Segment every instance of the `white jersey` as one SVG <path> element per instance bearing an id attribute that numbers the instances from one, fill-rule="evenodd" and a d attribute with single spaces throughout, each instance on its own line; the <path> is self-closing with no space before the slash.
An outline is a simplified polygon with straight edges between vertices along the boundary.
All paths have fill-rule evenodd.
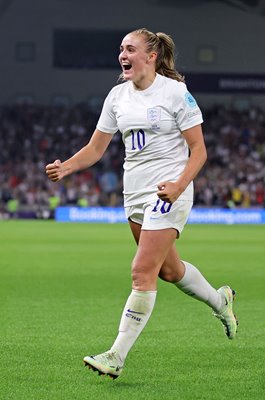
<path id="1" fill-rule="evenodd" d="M 153 199 L 157 191 L 157 184 L 163 181 L 176 181 L 183 171 L 189 156 L 188 146 L 181 132 L 203 122 L 201 112 L 193 96 L 188 92 L 185 84 L 157 74 L 154 83 L 145 90 L 136 90 L 131 80 L 114 87 L 106 97 L 97 127 L 100 131 L 113 134 L 120 130 L 125 146 L 124 179 L 124 202 L 126 206 L 144 203 Z M 191 183 L 178 199 L 182 200 L 193 200 L 193 183 Z"/>

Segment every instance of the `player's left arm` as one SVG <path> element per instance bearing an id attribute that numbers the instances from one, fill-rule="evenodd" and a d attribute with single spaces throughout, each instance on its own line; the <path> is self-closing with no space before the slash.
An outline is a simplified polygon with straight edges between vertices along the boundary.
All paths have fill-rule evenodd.
<path id="1" fill-rule="evenodd" d="M 207 157 L 207 153 L 203 136 L 201 125 L 197 125 L 182 132 L 182 133 L 189 147 L 190 151 L 190 156 L 187 163 L 185 168 L 179 179 L 175 182 L 160 182 L 158 185 L 158 190 L 157 194 L 159 198 L 166 202 L 173 203 L 181 194 L 187 187 L 191 181 L 195 178 L 203 166 L 206 161 Z"/>

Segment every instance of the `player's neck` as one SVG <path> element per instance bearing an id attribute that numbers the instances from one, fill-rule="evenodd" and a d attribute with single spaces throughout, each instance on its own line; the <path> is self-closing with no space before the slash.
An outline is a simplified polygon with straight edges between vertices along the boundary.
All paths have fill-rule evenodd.
<path id="1" fill-rule="evenodd" d="M 153 83 L 156 77 L 156 73 L 153 74 L 148 76 L 142 77 L 137 81 L 133 81 L 134 89 L 139 91 L 144 90 L 151 86 Z"/>

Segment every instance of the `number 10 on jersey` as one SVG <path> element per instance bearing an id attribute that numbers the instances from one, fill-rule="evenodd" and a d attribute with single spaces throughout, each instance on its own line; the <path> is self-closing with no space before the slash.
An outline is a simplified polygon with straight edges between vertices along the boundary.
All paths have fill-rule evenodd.
<path id="1" fill-rule="evenodd" d="M 142 149 L 145 145 L 145 132 L 141 129 L 137 131 L 137 132 L 132 129 L 130 130 L 131 136 L 132 143 L 131 141 L 132 146 L 132 150 L 142 150 Z"/>

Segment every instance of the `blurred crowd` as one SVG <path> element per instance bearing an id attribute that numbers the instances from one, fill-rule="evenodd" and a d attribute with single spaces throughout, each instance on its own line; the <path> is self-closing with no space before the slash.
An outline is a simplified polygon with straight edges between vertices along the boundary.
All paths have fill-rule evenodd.
<path id="1" fill-rule="evenodd" d="M 55 106 L 22 105 L 0 106 L 0 212 L 7 210 L 11 213 L 21 209 L 41 213 L 46 210 L 52 210 L 59 205 L 102 206 L 122 206 L 122 166 L 124 158 L 124 148 L 120 133 L 115 134 L 109 148 L 100 162 L 88 170 L 74 174 L 55 184 L 47 179 L 44 171 L 46 164 L 59 158 L 63 161 L 86 144 L 94 130 L 99 114 L 83 103 L 72 107 Z M 208 153 L 207 163 L 195 181 L 195 205 L 231 208 L 236 207 L 265 207 L 264 179 L 265 175 L 265 111 L 255 107 L 245 111 L 217 106 L 203 111 L 204 119 L 203 129 Z"/>
<path id="2" fill-rule="evenodd" d="M 217 106 L 203 113 L 205 122 L 203 126 L 204 135 L 207 149 L 208 159 L 206 164 L 202 171 L 195 181 L 195 204 L 201 206 L 215 206 L 228 208 L 239 207 L 265 207 L 265 110 L 255 107 L 250 108 L 246 111 L 240 111 L 230 108 L 228 109 Z"/>

